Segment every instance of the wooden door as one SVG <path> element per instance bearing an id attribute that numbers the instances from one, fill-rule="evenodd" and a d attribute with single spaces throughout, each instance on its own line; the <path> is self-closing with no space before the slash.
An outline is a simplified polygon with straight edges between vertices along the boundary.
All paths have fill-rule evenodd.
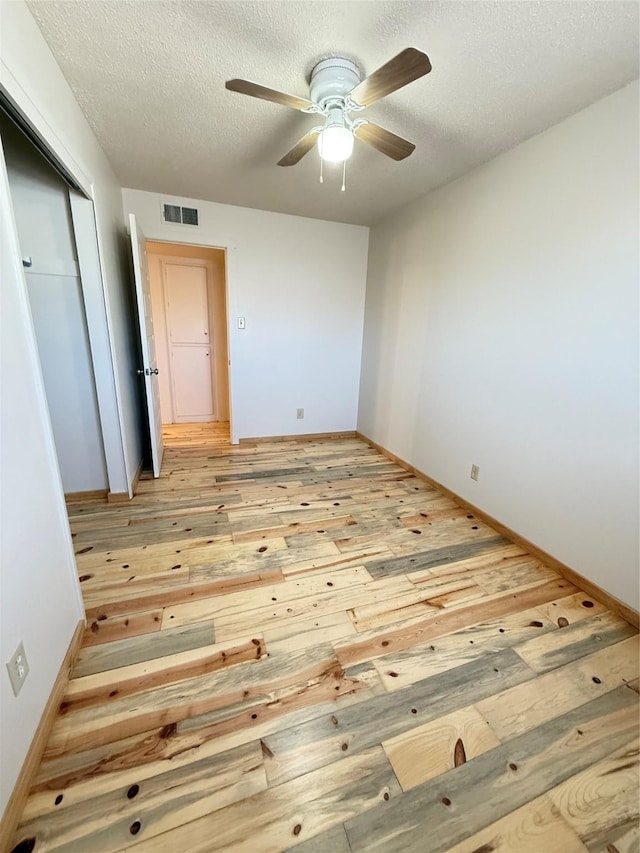
<path id="1" fill-rule="evenodd" d="M 212 345 L 210 324 L 209 287 L 206 265 L 183 264 L 179 262 L 165 262 L 164 266 L 167 333 L 170 359 L 173 408 L 173 420 L 177 423 L 207 421 L 215 421 L 215 416 L 212 362 Z"/>
<path id="2" fill-rule="evenodd" d="M 159 477 L 163 451 L 162 429 L 155 338 L 151 305 L 151 299 L 146 250 L 144 236 L 137 225 L 134 213 L 129 218 L 138 319 L 143 363 L 137 372 L 144 377 L 146 404 L 146 412 L 149 428 L 152 458 L 153 476 Z"/>

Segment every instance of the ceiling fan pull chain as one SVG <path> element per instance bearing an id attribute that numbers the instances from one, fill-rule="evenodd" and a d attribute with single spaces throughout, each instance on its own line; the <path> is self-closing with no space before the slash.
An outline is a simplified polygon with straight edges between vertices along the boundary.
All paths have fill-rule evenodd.
<path id="1" fill-rule="evenodd" d="M 346 189 L 346 158 L 343 162 L 343 170 L 342 183 L 341 190 L 343 193 Z"/>
<path id="2" fill-rule="evenodd" d="M 323 181 L 323 162 L 324 162 L 322 157 L 320 157 L 320 177 L 319 181 L 322 185 Z"/>

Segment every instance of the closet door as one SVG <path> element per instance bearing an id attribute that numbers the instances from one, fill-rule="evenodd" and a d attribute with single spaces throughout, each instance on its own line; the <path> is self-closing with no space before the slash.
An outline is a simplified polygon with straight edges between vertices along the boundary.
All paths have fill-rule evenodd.
<path id="1" fill-rule="evenodd" d="M 166 307 L 166 317 L 171 373 L 174 422 L 214 421 L 214 396 L 212 384 L 212 344 L 210 330 L 207 267 L 170 261 L 163 263 Z"/>

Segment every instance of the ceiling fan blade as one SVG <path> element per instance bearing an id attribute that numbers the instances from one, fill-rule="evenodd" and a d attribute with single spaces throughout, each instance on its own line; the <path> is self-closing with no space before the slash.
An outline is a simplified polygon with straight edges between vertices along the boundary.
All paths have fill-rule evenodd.
<path id="1" fill-rule="evenodd" d="M 286 106 L 299 110 L 304 110 L 314 106 L 310 100 L 271 89 L 249 81 L 238 79 L 226 80 L 225 87 L 229 90 Z"/>
<path id="2" fill-rule="evenodd" d="M 366 107 L 415 80 L 425 75 L 431 71 L 432 66 L 426 54 L 414 48 L 407 48 L 358 84 L 349 94 L 352 100 L 362 106 Z"/>
<path id="3" fill-rule="evenodd" d="M 316 142 L 318 134 L 318 130 L 314 129 L 301 138 L 294 146 L 278 163 L 279 166 L 291 166 L 297 164 L 313 147 Z"/>
<path id="4" fill-rule="evenodd" d="M 415 148 L 414 144 L 401 137 L 398 136 L 374 123 L 368 122 L 357 127 L 355 131 L 356 138 L 370 145 L 382 153 L 397 161 L 404 159 L 410 155 Z"/>

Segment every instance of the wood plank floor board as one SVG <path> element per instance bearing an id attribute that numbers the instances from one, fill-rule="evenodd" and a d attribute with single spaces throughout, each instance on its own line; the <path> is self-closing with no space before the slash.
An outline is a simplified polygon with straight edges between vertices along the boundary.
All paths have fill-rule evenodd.
<path id="1" fill-rule="evenodd" d="M 530 561 L 534 559 L 525 550 L 518 546 L 505 541 L 503 545 L 499 544 L 475 556 L 470 556 L 422 569 L 411 569 L 407 574 L 412 581 L 418 585 L 435 577 L 457 576 L 463 574 L 493 569 L 504 569 L 504 574 L 508 576 L 511 566 L 522 560 Z"/>
<path id="2" fill-rule="evenodd" d="M 265 764 L 270 784 L 274 785 L 322 766 L 338 762 L 346 756 L 367 748 L 458 709 L 479 701 L 482 697 L 500 692 L 499 683 L 505 686 L 529 681 L 533 674 L 510 648 L 481 660 L 462 665 L 394 692 L 374 696 L 367 701 L 365 714 L 359 705 L 348 707 L 338 713 L 327 715 L 279 732 L 264 739 L 269 751 Z"/>
<path id="3" fill-rule="evenodd" d="M 131 784 L 125 789 L 113 791 L 65 808 L 54 807 L 51 812 L 27 822 L 20 829 L 20 838 L 36 838 L 38 851 L 65 851 L 69 853 L 112 853 L 134 847 L 141 838 L 153 838 L 176 827 L 258 793 L 267 787 L 260 746 L 254 742 L 226 753 L 198 760 L 160 775 Z"/>
<path id="4" fill-rule="evenodd" d="M 479 701 L 477 707 L 494 732 L 502 739 L 510 738 L 544 723 L 558 714 L 568 712 L 586 701 L 613 690 L 635 677 L 638 670 L 638 642 L 635 636 L 538 676 L 530 685 L 514 687 Z"/>
<path id="5" fill-rule="evenodd" d="M 130 613 L 171 606 L 233 593 L 283 582 L 285 578 L 280 569 L 271 569 L 258 572 L 248 572 L 221 578 L 205 583 L 191 583 L 191 573 L 187 570 L 178 580 L 173 573 L 171 580 L 177 580 L 169 586 L 163 578 L 162 583 L 163 592 L 158 592 L 158 581 L 154 582 L 147 590 L 142 591 L 139 587 L 134 588 L 101 590 L 101 595 L 90 594 L 86 597 L 87 605 L 86 615 L 88 621 Z M 119 597 L 113 600 L 118 591 Z"/>
<path id="6" fill-rule="evenodd" d="M 84 639 L 15 836 L 16 852 L 118 853 L 282 853 L 412 853 L 638 853 L 638 632 L 605 607 L 441 492 L 355 437 L 246 442 L 232 447 L 227 424 L 183 424 L 164 427 L 165 454 L 159 479 L 144 471 L 131 502 L 115 504 L 100 496 L 67 504 L 88 624 Z"/>
<path id="7" fill-rule="evenodd" d="M 174 567 L 168 572 L 164 570 L 156 573 L 142 574 L 139 578 L 135 575 L 118 576 L 103 580 L 93 580 L 100 576 L 94 572 L 80 574 L 80 581 L 87 614 L 87 621 L 91 621 L 101 615 L 104 611 L 92 612 L 103 603 L 112 603 L 113 599 L 143 599 L 156 593 L 160 587 L 168 594 L 171 589 L 175 594 L 178 589 L 184 589 L 189 582 L 190 574 L 189 566 Z M 163 606 L 163 602 L 153 599 L 148 603 L 144 602 L 135 608 L 128 606 L 113 612 L 109 615 L 127 614 L 135 611 L 139 612 Z"/>
<path id="8" fill-rule="evenodd" d="M 90 530 L 73 536 L 76 553 L 90 545 L 104 549 L 126 546 L 135 547 L 143 545 L 151 540 L 155 543 L 171 543 L 177 541 L 230 534 L 231 526 L 226 517 L 216 508 L 201 511 L 196 515 L 181 515 L 179 522 L 173 521 L 177 513 L 173 513 L 165 519 L 159 518 L 130 520 L 126 527 L 101 531 L 101 535 L 91 535 Z"/>
<path id="9" fill-rule="evenodd" d="M 331 642 L 343 639 L 356 633 L 355 628 L 347 613 L 343 611 L 337 611 L 332 613 L 324 614 L 310 619 L 280 624 L 266 631 L 265 639 L 271 652 L 275 653 L 290 649 L 301 649 L 314 646 L 321 642 Z"/>
<path id="10" fill-rule="evenodd" d="M 171 654 L 163 657 L 132 664 L 119 668 L 119 678 L 114 686 L 112 671 L 98 673 L 71 680 L 64 694 L 60 710 L 66 713 L 97 705 L 106 705 L 116 698 L 120 699 L 195 677 L 205 676 L 238 664 L 262 659 L 268 652 L 262 635 L 256 632 L 251 636 L 226 643 L 213 644 Z"/>
<path id="11" fill-rule="evenodd" d="M 83 635 L 83 648 L 109 642 L 119 638 L 140 636 L 160 631 L 162 622 L 162 616 L 163 612 L 161 607 L 148 611 L 125 614 L 104 619 L 97 618 L 88 623 Z"/>
<path id="12" fill-rule="evenodd" d="M 279 513 L 284 522 L 288 523 L 308 517 L 320 520 L 324 517 L 333 518 L 346 514 L 360 518 L 365 513 L 378 509 L 388 516 L 396 515 L 402 505 L 394 504 L 395 500 L 404 499 L 405 491 L 400 487 L 393 487 L 373 492 L 369 489 L 365 494 L 351 488 L 348 494 L 335 494 L 330 497 L 307 501 L 296 495 L 294 500 L 290 500 L 286 507 L 281 506 Z M 234 524 L 238 513 L 233 509 L 231 517 Z"/>
<path id="13" fill-rule="evenodd" d="M 249 798 L 152 839 L 129 848 L 137 853 L 174 853 L 178 850 L 187 850 L 191 853 L 263 853 L 279 853 L 297 839 L 304 841 L 380 804 L 386 806 L 402 793 L 381 746 L 356 755 L 352 756 L 338 767 L 323 768 Z"/>
<path id="14" fill-rule="evenodd" d="M 476 708 L 472 705 L 439 717 L 431 722 L 415 727 L 382 743 L 382 744 L 404 792 L 420 784 L 470 760 L 501 744 Z"/>
<path id="15" fill-rule="evenodd" d="M 512 647 L 534 671 L 540 675 L 582 658 L 589 658 L 592 666 L 598 667 L 600 658 L 589 656 L 625 640 L 632 640 L 625 648 L 629 650 L 629 661 L 622 661 L 627 681 L 637 658 L 635 653 L 636 633 L 634 629 L 614 614 L 606 613 L 562 629 L 546 618 L 536 618 L 539 614 L 534 607 L 499 619 L 489 620 L 441 637 L 428 645 L 416 646 L 408 651 L 376 658 L 373 662 L 387 690 L 396 690 L 434 674 L 502 649 Z M 618 657 L 618 652 L 614 651 L 607 658 Z"/>
<path id="16" fill-rule="evenodd" d="M 364 566 L 354 566 L 327 573 L 319 571 L 305 577 L 290 579 L 272 586 L 259 586 L 253 589 L 204 599 L 168 607 L 164 610 L 162 627 L 173 627 L 201 621 L 212 618 L 221 620 L 244 614 L 249 618 L 252 611 L 270 609 L 276 604 L 280 606 L 335 591 L 343 593 L 351 587 L 361 587 L 373 580 Z"/>
<path id="17" fill-rule="evenodd" d="M 363 632 L 352 640 L 336 643 L 336 654 L 343 665 L 350 665 L 420 645 L 461 628 L 470 627 L 482 620 L 493 617 L 499 617 L 530 608 L 550 600 L 555 600 L 565 593 L 572 593 L 575 588 L 563 580 L 543 581 L 539 584 L 522 589 L 487 596 L 481 600 L 429 614 L 426 618 L 418 617 L 399 624 Z"/>
<path id="18" fill-rule="evenodd" d="M 150 660 L 212 644 L 216 640 L 213 621 L 205 622 L 164 631 L 157 635 L 147 635 L 117 640 L 97 646 L 84 647 L 80 652 L 74 666 L 71 677 L 77 678 L 100 672 L 118 669 L 121 667 Z"/>
<path id="19" fill-rule="evenodd" d="M 187 717 L 175 724 L 165 726 L 79 752 L 70 752 L 48 759 L 41 766 L 26 810 L 28 814 L 51 810 L 58 795 L 63 792 L 65 804 L 77 803 L 166 772 L 168 767 L 181 766 L 204 757 L 216 755 L 265 737 L 278 731 L 366 700 L 384 690 L 373 667 L 365 665 L 345 673 L 340 693 L 335 693 L 335 680 L 322 675 L 308 681 L 304 691 L 295 685 L 273 690 L 267 695 L 257 695 L 204 714 Z"/>
<path id="20" fill-rule="evenodd" d="M 487 539 L 496 539 L 495 534 L 487 528 L 486 530 L 471 530 L 462 518 L 460 521 L 442 523 L 427 530 L 415 530 L 401 527 L 395 528 L 383 520 L 363 523 L 354 527 L 330 530 L 327 535 L 331 536 L 341 553 L 347 553 L 382 541 L 399 556 L 408 556 L 422 552 L 425 547 L 439 550 L 452 542 L 461 542 L 476 545 Z"/>
<path id="21" fill-rule="evenodd" d="M 297 845 L 291 847 L 284 853 L 351 853 L 351 851 L 343 824 L 337 824 L 336 826 L 317 835 Z"/>
<path id="22" fill-rule="evenodd" d="M 486 552 L 495 552 L 498 548 L 510 544 L 503 537 L 494 535 L 484 539 L 435 548 L 390 560 L 382 560 L 374 562 L 370 565 L 369 570 L 374 577 L 387 577 L 394 574 L 405 574 L 452 563 Z"/>
<path id="23" fill-rule="evenodd" d="M 510 741 L 405 793 L 385 809 L 375 809 L 346 822 L 347 834 L 353 853 L 396 853 L 442 853 L 472 834 L 547 792 L 629 742 L 637 732 L 637 707 L 627 687 L 621 687 Z M 429 832 L 427 828 L 436 826 L 437 833 Z"/>
<path id="24" fill-rule="evenodd" d="M 472 575 L 473 580 L 489 594 L 493 594 L 509 590 L 514 587 L 523 587 L 527 585 L 539 583 L 543 577 L 549 580 L 557 578 L 557 573 L 541 564 L 537 560 L 530 559 L 515 560 L 506 572 L 504 567 L 478 572 Z"/>
<path id="25" fill-rule="evenodd" d="M 587 849 L 576 833 L 557 811 L 548 795 L 542 795 L 487 826 L 449 849 L 445 853 L 544 853 L 588 853 Z"/>
<path id="26" fill-rule="evenodd" d="M 548 796 L 560 814 L 579 836 L 589 851 L 627 851 L 631 852 L 640 849 L 640 787 L 639 742 L 637 736 L 633 741 L 550 791 Z"/>
<path id="27" fill-rule="evenodd" d="M 161 562 L 164 557 L 166 561 L 177 553 L 204 549 L 211 545 L 231 545 L 231 535 L 197 537 L 193 539 L 177 538 L 172 542 L 158 543 L 151 539 L 151 543 L 132 546 L 128 546 L 126 542 L 120 547 L 100 549 L 96 547 L 86 548 L 76 554 L 79 569 L 88 570 L 101 567 L 104 575 L 108 569 L 116 570 L 128 568 L 137 568 L 137 563 L 147 568 L 155 562 Z M 216 549 L 208 548 L 208 552 L 216 553 Z"/>
<path id="28" fill-rule="evenodd" d="M 148 730 L 154 727 L 166 727 L 186 717 L 203 713 L 289 684 L 303 683 L 312 678 L 322 676 L 333 680 L 337 689 L 345 672 L 337 662 L 330 643 L 297 652 L 292 652 L 259 660 L 257 651 L 255 661 L 240 664 L 233 670 L 210 673 L 206 678 L 194 677 L 122 698 L 115 697 L 107 707 L 99 705 L 60 715 L 54 724 L 45 755 L 58 755 L 65 751 L 85 749 Z"/>
<path id="29" fill-rule="evenodd" d="M 370 561 L 391 552 L 385 545 L 379 545 L 371 548 L 345 555 L 340 554 L 334 546 L 330 553 L 325 556 L 300 559 L 300 551 L 294 551 L 290 553 L 294 558 L 291 562 L 283 563 L 281 570 L 285 578 L 291 578 L 314 572 L 323 569 L 328 571 L 354 565 L 362 565 L 367 566 Z"/>
<path id="30" fill-rule="evenodd" d="M 512 647 L 524 647 L 546 633 L 560 630 L 549 619 L 540 619 L 535 607 L 494 619 L 490 619 L 437 638 L 430 643 L 415 646 L 405 651 L 374 658 L 373 663 L 387 691 L 398 691 L 409 685 L 464 664 L 472 663 L 484 656 Z M 526 661 L 524 655 L 519 655 Z"/>
<path id="31" fill-rule="evenodd" d="M 557 668 L 606 647 L 636 636 L 635 629 L 618 616 L 608 611 L 557 629 L 552 633 L 527 640 L 522 646 L 517 647 L 518 652 L 532 669 L 541 674 Z"/>
<path id="32" fill-rule="evenodd" d="M 362 601 L 393 600 L 396 596 L 404 594 L 411 585 L 406 578 L 393 577 L 365 583 L 353 583 L 344 586 L 336 592 L 337 582 L 334 588 L 311 594 L 285 602 L 277 601 L 256 610 L 219 614 L 215 619 L 216 630 L 219 639 L 228 639 L 246 634 L 249 627 L 257 621 L 264 626 L 265 630 L 277 630 L 298 621 L 307 621 L 315 616 L 325 615 L 352 608 Z"/>
<path id="33" fill-rule="evenodd" d="M 440 582 L 427 589 L 417 588 L 413 585 L 408 586 L 406 593 L 397 597 L 391 602 L 387 601 L 363 604 L 349 609 L 349 614 L 358 632 L 363 632 L 402 622 L 431 613 L 433 614 L 448 606 L 485 597 L 485 590 L 467 579 Z M 395 576 L 402 579 L 406 576 Z"/>
<path id="34" fill-rule="evenodd" d="M 448 564 L 428 570 L 410 573 L 407 576 L 418 589 L 425 592 L 445 585 L 464 582 L 481 586 L 488 593 L 497 593 L 504 590 L 503 584 L 513 578 L 513 586 L 524 586 L 533 581 L 539 581 L 544 577 L 551 579 L 555 576 L 551 571 L 542 567 L 540 563 L 525 555 L 506 558 L 500 556 L 496 557 L 496 552 L 490 552 L 490 555 Z"/>
<path id="35" fill-rule="evenodd" d="M 239 551 L 190 564 L 190 580 L 195 583 L 202 583 L 226 576 L 235 576 L 243 572 L 263 572 L 271 570 L 280 570 L 286 576 L 288 567 L 303 564 L 313 568 L 344 561 L 334 543 L 316 538 L 309 548 L 295 541 L 290 547 L 284 540 L 272 540 L 261 545 L 235 546 Z M 274 549 L 274 541 L 279 546 Z"/>
<path id="36" fill-rule="evenodd" d="M 283 551 L 288 547 L 284 538 L 272 539 L 267 543 L 245 543 L 235 546 L 230 537 L 214 537 L 209 540 L 193 540 L 193 548 L 188 540 L 172 543 L 168 547 L 162 546 L 136 549 L 126 549 L 111 553 L 109 557 L 95 555 L 95 559 L 90 565 L 88 559 L 78 563 L 80 571 L 84 574 L 92 574 L 92 583 L 86 583 L 87 589 L 105 582 L 120 581 L 127 584 L 129 578 L 153 574 L 158 575 L 171 572 L 184 566 L 191 567 L 207 565 L 217 568 L 217 576 L 221 575 L 221 567 L 216 564 L 230 557 L 236 562 L 251 556 L 256 564 L 255 568 L 268 568 L 270 560 L 276 551 Z M 238 574 L 234 567 L 234 574 Z"/>
<path id="37" fill-rule="evenodd" d="M 565 623 L 570 624 L 596 614 L 604 612 L 606 608 L 596 600 L 580 591 L 576 591 L 573 595 L 539 605 L 540 611 L 548 618 L 554 620 L 556 624 Z"/>
<path id="38" fill-rule="evenodd" d="M 283 524 L 277 518 L 274 526 L 257 526 L 254 520 L 251 526 L 245 524 L 236 526 L 232 534 L 234 543 L 261 541 L 272 538 L 287 537 L 295 535 L 303 535 L 307 533 L 325 533 L 327 529 L 342 528 L 358 525 L 356 521 L 351 515 L 342 514 L 337 516 L 328 515 L 322 519 L 299 519 Z"/>

